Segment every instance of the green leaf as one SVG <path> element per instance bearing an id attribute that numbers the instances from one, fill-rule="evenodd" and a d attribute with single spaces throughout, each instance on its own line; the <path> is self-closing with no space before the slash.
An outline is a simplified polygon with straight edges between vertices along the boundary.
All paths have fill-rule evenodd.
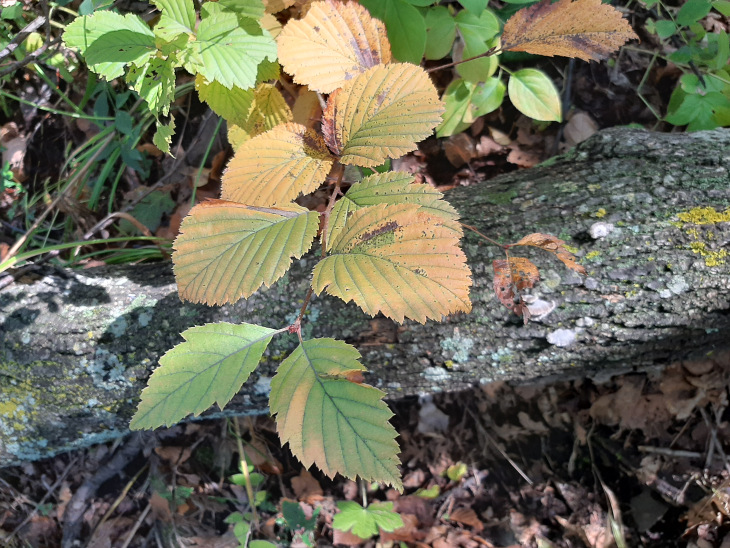
<path id="1" fill-rule="evenodd" d="M 283 500 L 282 503 L 282 513 L 289 530 L 294 531 L 301 529 L 310 531 L 313 530 L 316 524 L 316 513 L 309 519 L 307 519 L 301 506 L 298 502 Z"/>
<path id="2" fill-rule="evenodd" d="M 510 99 L 514 106 L 524 114 L 534 119 L 544 121 L 561 121 L 561 106 L 559 94 L 552 81 L 546 74 L 536 69 L 522 69 L 511 74 L 508 85 L 508 91 Z"/>
<path id="3" fill-rule="evenodd" d="M 708 35 L 708 45 L 713 46 L 714 52 L 713 58 L 710 64 L 715 70 L 720 70 L 727 66 L 730 58 L 730 37 L 726 31 L 722 29 L 722 31 Z"/>
<path id="4" fill-rule="evenodd" d="M 155 5 L 162 13 L 159 21 L 154 30 L 156 34 L 169 41 L 174 40 L 177 36 L 185 34 L 189 35 L 194 34 L 196 21 L 195 9 L 193 0 L 154 0 Z"/>
<path id="5" fill-rule="evenodd" d="M 163 192 L 158 190 L 152 192 L 146 196 L 136 205 L 131 212 L 132 216 L 153 233 L 159 228 L 163 214 L 169 214 L 175 209 L 176 204 L 170 197 L 169 192 Z M 126 219 L 122 219 L 119 225 L 121 231 L 127 234 L 137 234 L 139 231 L 135 225 Z"/>
<path id="6" fill-rule="evenodd" d="M 379 533 L 379 528 L 390 533 L 404 526 L 401 516 L 393 510 L 393 502 L 378 502 L 372 503 L 366 508 L 353 501 L 336 502 L 340 512 L 334 516 L 333 527 L 338 530 L 351 533 L 363 539 L 368 539 Z"/>
<path id="7" fill-rule="evenodd" d="M 500 22 L 491 10 L 484 10 L 479 17 L 468 11 L 460 11 L 455 18 L 457 29 L 461 39 L 463 47 L 460 51 L 455 49 L 454 60 L 459 61 L 483 54 L 496 44 L 496 38 L 500 30 Z M 498 66 L 497 55 L 478 59 L 457 65 L 456 70 L 464 79 L 474 82 L 482 82 L 494 74 Z"/>
<path id="8" fill-rule="evenodd" d="M 472 13 L 477 16 L 480 16 L 486 7 L 489 0 L 459 0 L 459 2 L 464 8 Z"/>
<path id="9" fill-rule="evenodd" d="M 414 184 L 415 176 L 404 172 L 390 172 L 388 173 L 371 175 L 352 185 L 343 198 L 337 201 L 330 215 L 327 234 L 327 248 L 330 249 L 332 240 L 344 227 L 349 216 L 362 208 L 380 204 L 418 204 L 427 212 L 446 221 L 455 221 L 459 218 L 457 211 L 447 202 L 443 198 L 443 194 L 427 184 Z M 460 237 L 462 233 L 460 227 L 456 222 L 448 226 L 453 226 L 455 233 Z"/>
<path id="10" fill-rule="evenodd" d="M 161 426 L 172 425 L 191 413 L 197 416 L 215 403 L 222 409 L 238 391 L 258 364 L 268 344 L 276 331 L 262 326 L 247 324 L 214 323 L 191 328 L 181 333 L 185 341 L 167 352 L 160 360 L 160 366 L 154 371 L 141 395 L 141 402 L 130 424 L 131 429 L 153 429 Z"/>
<path id="11" fill-rule="evenodd" d="M 264 3 L 260 0 L 218 0 L 218 4 L 219 4 L 229 11 L 235 13 L 240 16 L 252 19 L 259 20 L 263 17 L 265 9 Z"/>
<path id="12" fill-rule="evenodd" d="M 502 104 L 506 88 L 500 78 L 492 77 L 485 82 L 477 84 L 462 79 L 458 79 L 451 82 L 445 91 L 443 97 L 446 107 L 442 124 L 437 129 L 437 136 L 442 137 L 450 136 L 465 130 L 479 117 L 495 110 Z"/>
<path id="13" fill-rule="evenodd" d="M 716 10 L 726 17 L 730 17 L 730 0 L 716 0 L 711 4 Z"/>
<path id="14" fill-rule="evenodd" d="M 266 58 L 272 61 L 276 60 L 276 43 L 268 32 L 263 30 L 256 21 L 237 17 L 235 13 L 225 11 L 215 3 L 209 2 L 204 5 L 207 9 L 198 29 L 197 40 L 188 43 L 186 53 L 186 68 L 192 72 L 200 73 L 209 81 L 217 81 L 229 89 L 235 85 L 243 89 L 251 88 L 256 84 L 258 64 Z"/>
<path id="15" fill-rule="evenodd" d="M 687 125 L 687 131 L 696 131 L 715 128 L 723 125 L 730 117 L 730 101 L 727 96 L 719 92 L 709 92 L 704 95 L 696 94 L 687 94 L 681 87 L 677 87 L 672 94 L 668 108 L 668 113 L 665 120 L 674 125 Z"/>
<path id="16" fill-rule="evenodd" d="M 181 299 L 210 304 L 225 304 L 251 295 L 262 285 L 270 286 L 284 274 L 290 265 L 292 257 L 299 258 L 310 248 L 319 227 L 319 215 L 295 204 L 277 209 L 251 207 L 221 200 L 209 200 L 194 207 L 183 221 L 180 234 L 174 243 L 173 264 Z"/>
<path id="17" fill-rule="evenodd" d="M 288 443 L 293 454 L 307 467 L 314 463 L 330 478 L 338 473 L 351 479 L 359 477 L 367 481 L 377 481 L 387 483 L 400 490 L 402 486 L 398 466 L 398 445 L 395 440 L 397 433 L 389 421 L 393 414 L 382 400 L 385 393 L 375 388 L 348 379 L 365 369 L 359 362 L 360 354 L 354 347 L 338 340 L 322 338 L 302 342 L 280 365 L 272 381 L 269 403 L 272 414 L 276 415 L 277 427 L 282 444 Z"/>
<path id="18" fill-rule="evenodd" d="M 78 50 L 92 70 L 109 80 L 119 77 L 124 73 L 125 66 L 129 64 L 140 66 L 147 62 L 156 52 L 155 35 L 149 27 L 140 17 L 130 14 L 124 16 L 108 11 L 98 11 L 92 15 L 78 17 L 66 27 L 63 37 L 67 47 Z"/>
<path id="19" fill-rule="evenodd" d="M 665 39 L 671 36 L 677 32 L 677 26 L 673 21 L 669 20 L 660 20 L 655 23 L 656 34 L 661 38 Z"/>
<path id="20" fill-rule="evenodd" d="M 687 26 L 702 19 L 709 13 L 712 8 L 712 3 L 708 0 L 686 0 L 677 13 L 676 18 L 676 23 L 682 26 Z"/>
<path id="21" fill-rule="evenodd" d="M 451 221 L 446 221 L 440 216 L 434 216 L 416 204 L 380 204 L 359 209 L 350 215 L 343 229 L 334 235 L 331 244 L 331 254 L 317 264 L 314 270 L 312 285 L 317 295 L 324 291 L 347 302 L 352 300 L 372 317 L 379 312 L 399 323 L 407 317 L 423 323 L 428 319 L 441 320 L 444 315 L 460 311 L 468 312 L 471 308 L 469 297 L 471 274 Z"/>
<path id="22" fill-rule="evenodd" d="M 425 18 L 427 37 L 425 49 L 425 57 L 429 60 L 436 60 L 441 59 L 451 52 L 456 34 L 456 24 L 454 19 L 447 7 L 441 6 L 435 6 L 426 12 Z"/>
<path id="23" fill-rule="evenodd" d="M 175 74 L 172 65 L 168 60 L 154 58 L 142 66 L 130 66 L 126 79 L 131 88 L 135 90 L 147 104 L 150 111 L 156 116 L 162 115 L 168 116 L 175 93 Z"/>
<path id="24" fill-rule="evenodd" d="M 426 45 L 426 24 L 423 16 L 419 10 L 404 0 L 364 0 L 360 3 L 366 7 L 373 17 L 380 19 L 385 23 L 393 57 L 399 61 L 420 64 Z"/>
<path id="25" fill-rule="evenodd" d="M 200 73 L 196 79 L 195 85 L 201 100 L 206 102 L 214 112 L 222 117 L 227 123 L 241 126 L 245 124 L 248 118 L 254 99 L 254 93 L 253 89 L 243 89 L 235 85 L 229 88 L 216 81 L 207 81 Z"/>
<path id="26" fill-rule="evenodd" d="M 174 134 L 175 126 L 175 118 L 170 118 L 169 122 L 165 124 L 158 122 L 156 132 L 153 137 L 153 144 L 165 154 L 170 154 L 171 139 Z"/>

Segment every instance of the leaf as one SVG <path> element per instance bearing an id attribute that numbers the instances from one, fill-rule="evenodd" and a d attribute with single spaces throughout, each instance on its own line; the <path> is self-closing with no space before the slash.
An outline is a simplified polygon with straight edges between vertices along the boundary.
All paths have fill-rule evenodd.
<path id="1" fill-rule="evenodd" d="M 162 13 L 159 21 L 155 27 L 155 34 L 171 41 L 181 34 L 194 34 L 195 30 L 196 20 L 195 9 L 193 0 L 154 0 L 154 3 Z"/>
<path id="2" fill-rule="evenodd" d="M 281 93 L 274 84 L 262 83 L 255 88 L 254 92 L 253 101 L 247 119 L 243 122 L 242 127 L 250 136 L 255 136 L 291 121 L 293 117 L 292 112 Z"/>
<path id="3" fill-rule="evenodd" d="M 221 200 L 209 200 L 194 207 L 183 221 L 180 234 L 174 243 L 173 264 L 181 299 L 209 304 L 222 304 L 249 297 L 262 285 L 270 286 L 283 275 L 290 265 L 292 257 L 299 258 L 311 247 L 319 226 L 319 215 L 294 204 L 276 209 L 256 208 Z"/>
<path id="4" fill-rule="evenodd" d="M 522 316 L 526 325 L 530 315 L 529 310 L 523 301 L 520 292 L 533 286 L 539 279 L 539 272 L 536 266 L 528 259 L 517 257 L 510 257 L 509 260 L 493 260 L 494 277 L 493 284 L 495 293 L 502 304 L 516 314 Z"/>
<path id="5" fill-rule="evenodd" d="M 170 117 L 168 124 L 165 124 L 158 122 L 156 131 L 153 137 L 153 144 L 161 151 L 165 154 L 170 154 L 171 139 L 174 134 L 175 128 L 175 121 L 174 117 Z"/>
<path id="6" fill-rule="evenodd" d="M 335 235 L 331 243 L 331 254 L 315 266 L 312 285 L 316 293 L 326 292 L 347 302 L 352 300 L 372 317 L 379 312 L 400 323 L 407 317 L 424 324 L 427 319 L 441 320 L 442 316 L 461 311 L 470 312 L 469 288 L 471 284 L 471 276 L 464 253 L 459 247 L 459 240 L 452 228 L 445 226 L 442 218 L 432 215 L 415 205 L 393 205 L 379 204 L 355 211 L 348 219 L 344 228 Z"/>
<path id="7" fill-rule="evenodd" d="M 366 481 L 384 482 L 402 491 L 397 455 L 399 450 L 395 438 L 398 434 L 388 421 L 393 414 L 382 400 L 384 392 L 370 386 L 346 380 L 349 374 L 365 370 L 359 361 L 360 354 L 354 347 L 338 340 L 324 338 L 304 341 L 280 365 L 271 383 L 270 410 L 276 417 L 277 428 L 282 444 L 288 443 L 293 454 L 307 467 L 314 463 L 328 476 L 332 477 L 337 473 L 354 480 L 358 476 Z"/>
<path id="8" fill-rule="evenodd" d="M 448 222 L 458 220 L 458 213 L 449 203 L 442 199 L 443 194 L 427 184 L 414 184 L 414 176 L 408 173 L 400 172 L 390 172 L 371 175 L 352 185 L 343 198 L 337 201 L 330 214 L 326 239 L 329 251 L 333 237 L 343 229 L 349 216 L 362 208 L 379 204 L 416 204 L 421 206 L 423 210 L 432 215 L 440 218 L 443 225 L 452 228 L 457 237 L 462 237 L 461 226 L 455 222 Z"/>
<path id="9" fill-rule="evenodd" d="M 131 65 L 126 76 L 126 80 L 130 87 L 136 91 L 146 102 L 150 111 L 157 117 L 161 114 L 167 116 L 174 98 L 176 80 L 173 66 L 167 59 L 154 58 L 140 67 Z"/>
<path id="10" fill-rule="evenodd" d="M 687 0 L 680 8 L 676 15 L 676 21 L 679 26 L 688 26 L 706 17 L 712 8 L 712 3 L 707 0 Z"/>
<path id="11" fill-rule="evenodd" d="M 461 48 L 455 48 L 454 55 L 454 61 L 460 61 L 486 53 L 491 47 L 498 45 L 498 39 L 495 40 L 500 30 L 500 23 L 496 16 L 489 10 L 485 10 L 478 16 L 467 11 L 460 11 L 455 18 L 456 25 L 463 45 Z M 477 83 L 482 82 L 494 74 L 498 66 L 497 55 L 485 57 L 457 65 L 456 70 L 464 79 Z"/>
<path id="12" fill-rule="evenodd" d="M 254 89 L 245 89 L 235 86 L 229 89 L 217 82 L 209 82 L 201 75 L 197 75 L 195 84 L 201 100 L 205 101 L 211 108 L 215 112 L 225 119 L 229 125 L 239 126 L 250 138 L 271 129 L 292 119 L 292 114 L 284 98 L 274 85 L 265 83 L 260 84 Z"/>
<path id="13" fill-rule="evenodd" d="M 141 401 L 130 425 L 131 429 L 150 429 L 172 425 L 191 413 L 197 416 L 215 403 L 222 409 L 240 389 L 251 373 L 257 366 L 268 344 L 276 331 L 262 326 L 250 324 L 212 323 L 188 329 L 181 334 L 186 341 L 177 345 L 160 358 L 160 366 L 154 371 L 141 395 Z"/>
<path id="14" fill-rule="evenodd" d="M 250 112 L 253 101 L 254 93 L 252 89 L 243 89 L 235 85 L 229 88 L 218 82 L 214 81 L 209 81 L 201 74 L 197 74 L 195 81 L 195 86 L 201 100 L 206 102 L 214 112 L 226 120 L 228 124 L 241 125 L 245 124 Z"/>
<path id="15" fill-rule="evenodd" d="M 375 502 L 370 504 L 365 508 L 353 501 L 342 501 L 336 503 L 340 512 L 334 516 L 332 525 L 334 529 L 351 533 L 363 539 L 371 538 L 379 533 L 379 529 L 390 532 L 404 526 L 401 516 L 393 510 L 393 502 Z"/>
<path id="16" fill-rule="evenodd" d="M 449 136 L 459 133 L 469 127 L 477 118 L 495 110 L 502 104 L 506 88 L 500 78 L 492 77 L 485 82 L 477 84 L 461 79 L 453 80 L 444 92 L 443 100 L 445 101 L 446 109 L 443 122 L 437 127 L 437 137 L 443 137 Z"/>
<path id="17" fill-rule="evenodd" d="M 567 268 L 582 274 L 586 274 L 585 268 L 577 263 L 574 255 L 566 249 L 564 241 L 552 235 L 539 233 L 533 233 L 524 237 L 512 246 L 534 246 L 554 254 Z"/>
<path id="18" fill-rule="evenodd" d="M 387 30 L 387 35 L 391 46 L 393 57 L 399 61 L 419 64 L 424 54 L 427 37 L 424 17 L 419 10 L 405 0 L 361 0 L 362 5 L 366 7 L 373 16 L 383 21 Z"/>
<path id="19" fill-rule="evenodd" d="M 397 158 L 417 148 L 417 142 L 429 136 L 440 121 L 443 106 L 427 73 L 420 67 L 408 64 L 391 64 L 374 67 L 350 81 L 330 96 L 323 116 L 322 129 L 327 144 L 334 153 L 340 155 L 342 163 L 370 167 L 378 166 L 388 158 Z"/>
<path id="20" fill-rule="evenodd" d="M 334 160 L 329 153 L 323 140 L 317 133 L 301 125 L 290 123 L 279 126 L 244 143 L 240 146 L 223 175 L 222 184 L 222 195 L 223 199 L 255 206 L 270 207 L 289 203 L 301 193 L 309 194 L 320 186 L 331 169 Z"/>
<path id="21" fill-rule="evenodd" d="M 229 89 L 235 85 L 243 89 L 251 88 L 256 84 L 258 64 L 266 58 L 275 61 L 277 52 L 276 44 L 268 32 L 262 30 L 256 21 L 237 17 L 235 13 L 225 11 L 218 3 L 208 2 L 204 4 L 204 16 L 199 26 L 196 40 L 188 43 L 186 51 L 186 67 L 190 72 L 202 74 L 208 81 L 217 81 Z"/>
<path id="22" fill-rule="evenodd" d="M 261 19 L 264 14 L 265 8 L 262 0 L 217 0 L 220 5 L 228 11 L 235 13 L 240 16 L 256 20 Z"/>
<path id="23" fill-rule="evenodd" d="M 464 8 L 478 16 L 482 13 L 486 6 L 488 2 L 487 0 L 459 0 L 459 2 Z"/>
<path id="24" fill-rule="evenodd" d="M 302 20 L 292 20 L 284 28 L 278 38 L 280 61 L 286 72 L 292 74 L 294 81 L 322 93 L 330 93 L 368 69 L 391 61 L 391 54 L 385 28 L 382 22 L 372 18 L 366 9 L 354 2 L 314 2 Z"/>
<path id="25" fill-rule="evenodd" d="M 638 38 L 620 12 L 611 6 L 603 3 L 599 0 L 560 0 L 552 5 L 550 0 L 543 0 L 537 4 L 518 11 L 505 25 L 502 36 L 502 51 L 522 51 L 545 56 L 556 56 L 576 57 L 586 61 L 603 59 L 629 40 Z"/>
<path id="26" fill-rule="evenodd" d="M 552 81 L 547 75 L 536 69 L 520 69 L 511 74 L 508 84 L 508 94 L 513 105 L 525 115 L 537 120 L 560 122 L 562 118 L 561 111 L 561 106 L 559 94 Z"/>
<path id="27" fill-rule="evenodd" d="M 456 24 L 454 19 L 449 10 L 444 6 L 435 6 L 426 12 L 425 22 L 427 36 L 425 50 L 425 58 L 429 60 L 440 60 L 451 52 L 456 34 Z"/>
<path id="28" fill-rule="evenodd" d="M 78 17 L 66 27 L 63 38 L 68 48 L 77 49 L 84 58 L 87 64 L 93 71 L 110 80 L 123 75 L 125 66 L 129 64 L 142 65 L 148 61 L 156 51 L 155 36 L 151 29 L 140 17 L 130 14 L 124 16 L 108 11 L 99 11 L 91 15 Z"/>

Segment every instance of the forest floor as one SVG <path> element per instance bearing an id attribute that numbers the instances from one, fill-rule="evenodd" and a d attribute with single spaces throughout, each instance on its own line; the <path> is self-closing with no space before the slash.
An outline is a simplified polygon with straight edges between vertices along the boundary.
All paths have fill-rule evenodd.
<path id="1" fill-rule="evenodd" d="M 402 453 L 404 493 L 307 472 L 279 443 L 272 420 L 265 417 L 193 422 L 32 463 L 0 469 L 0 546 L 120 548 L 204 546 L 220 548 L 240 546 L 227 516 L 251 511 L 245 487 L 240 484 L 237 429 L 256 474 L 257 508 L 252 537 L 290 546 L 555 547 L 667 547 L 730 548 L 730 357 L 729 353 L 658 365 L 655 373 L 526 386 L 495 383 L 464 393 L 436 394 L 432 398 L 392 402 Z M 635 1 L 624 10 L 641 39 L 641 47 L 624 47 L 611 63 L 530 58 L 526 64 L 546 70 L 561 90 L 566 121 L 561 124 L 535 124 L 508 104 L 476 121 L 467 131 L 448 138 L 426 140 L 417 151 L 393 163 L 441 190 L 475 183 L 512 170 L 528 168 L 566 150 L 603 128 L 632 124 L 664 132 L 677 129 L 654 116 L 665 112 L 682 71 L 654 55 L 669 47 L 644 29 L 650 13 Z M 174 146 L 175 158 L 162 156 L 145 137 L 135 149 L 126 150 L 126 135 L 113 136 L 125 164 L 118 162 L 100 196 L 90 186 L 79 199 L 61 199 L 35 245 L 150 234 L 172 240 L 192 201 L 218 196 L 221 170 L 232 154 L 218 120 L 190 93 L 179 99 L 179 140 Z M 19 67 L 12 79 L 3 83 L 23 102 L 4 101 L 0 118 L 3 161 L 23 183 L 5 184 L 0 195 L 0 259 L 52 201 L 69 152 L 99 136 L 99 128 L 89 121 L 57 114 L 60 88 L 71 99 L 85 90 Z M 338 502 L 392 501 L 405 526 L 365 540 L 332 528 Z M 52 253 L 49 259 L 78 267 L 161 258 L 170 247 L 130 242 L 92 245 L 79 254 Z M 713 13 L 702 22 L 712 32 L 729 29 L 729 19 Z M 451 70 L 432 73 L 441 91 L 453 77 Z M 283 514 L 283 501 L 298 502 L 301 512 Z M 307 205 L 317 209 L 327 197 L 315 194 Z"/>

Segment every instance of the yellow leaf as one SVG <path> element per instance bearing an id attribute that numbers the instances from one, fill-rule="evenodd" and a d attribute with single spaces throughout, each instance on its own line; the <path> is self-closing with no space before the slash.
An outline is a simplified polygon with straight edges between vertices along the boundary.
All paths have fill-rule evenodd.
<path id="1" fill-rule="evenodd" d="M 252 105 L 247 119 L 242 127 L 249 135 L 253 137 L 287 122 L 292 121 L 292 112 L 281 93 L 274 84 L 263 83 L 258 85 L 254 91 L 254 95 Z"/>
<path id="2" fill-rule="evenodd" d="M 210 200 L 195 206 L 182 222 L 180 235 L 175 239 L 173 257 L 174 271 L 181 299 L 209 304 L 225 304 L 251 295 L 262 285 L 270 286 L 284 274 L 290 265 L 292 257 L 299 258 L 311 247 L 319 227 L 319 214 L 293 204 L 276 209 L 251 207 L 221 200 Z"/>
<path id="3" fill-rule="evenodd" d="M 603 3 L 599 0 L 560 0 L 553 4 L 548 0 L 543 0 L 537 4 L 519 11 L 506 22 L 502 36 L 502 51 L 522 51 L 545 56 L 556 56 L 577 57 L 586 61 L 604 59 L 628 40 L 638 38 L 620 12 L 611 6 Z"/>
<path id="4" fill-rule="evenodd" d="M 441 320 L 442 316 L 461 311 L 470 312 L 469 289 L 471 285 L 471 274 L 453 228 L 445 226 L 443 217 L 432 215 L 418 205 L 406 204 L 395 205 L 379 204 L 355 211 L 348 219 L 343 230 L 333 237 L 330 255 L 318 263 L 314 270 L 312 286 L 318 295 L 324 290 L 348 303 L 352 299 L 367 313 L 374 316 L 378 311 L 400 323 L 407 317 L 423 323 L 428 319 Z"/>
<path id="5" fill-rule="evenodd" d="M 209 83 L 202 75 L 198 74 L 195 84 L 201 100 L 205 101 L 215 113 L 222 117 L 229 123 L 240 127 L 248 136 L 252 137 L 277 126 L 292 120 L 292 113 L 285 100 L 274 84 L 261 83 L 254 89 L 244 89 L 234 86 L 230 89 L 215 81 Z"/>
<path id="6" fill-rule="evenodd" d="M 333 160 L 320 136 L 313 131 L 297 124 L 289 123 L 275 128 L 241 144 L 223 175 L 222 182 L 222 199 L 254 206 L 268 207 L 289 203 L 301 193 L 310 193 L 320 186 L 331 169 Z"/>
<path id="7" fill-rule="evenodd" d="M 331 1 L 313 3 L 306 16 L 300 20 L 292 20 L 284 28 L 278 38 L 279 60 L 286 72 L 292 74 L 295 82 L 308 86 L 313 90 L 325 93 L 330 93 L 369 68 L 391 61 L 390 47 L 384 23 L 371 17 L 367 10 L 355 2 L 344 3 Z"/>
<path id="8" fill-rule="evenodd" d="M 230 144 L 233 150 L 237 150 L 244 142 L 250 139 L 248 133 L 239 126 L 229 123 L 228 126 L 227 136 Z"/>
<path id="9" fill-rule="evenodd" d="M 284 10 L 290 7 L 296 3 L 296 0 L 264 0 L 265 9 L 267 14 L 274 14 Z"/>
<path id="10" fill-rule="evenodd" d="M 394 171 L 385 173 L 376 173 L 366 177 L 351 186 L 343 197 L 337 201 L 330 214 L 326 236 L 327 249 L 331 249 L 331 243 L 335 235 L 343 229 L 349 216 L 354 212 L 362 208 L 382 203 L 394 205 L 407 203 L 420 205 L 423 211 L 442 219 L 443 226 L 452 229 L 458 239 L 463 235 L 461 227 L 457 222 L 458 214 L 454 208 L 443 199 L 443 194 L 427 184 L 414 184 L 415 177 L 409 173 Z"/>
<path id="11" fill-rule="evenodd" d="M 417 143 L 432 134 L 434 129 L 441 121 L 444 106 L 438 97 L 437 91 L 426 72 L 419 66 L 404 63 L 376 66 L 349 82 L 330 96 L 323 116 L 322 129 L 327 145 L 336 154 L 341 155 L 341 162 L 366 167 L 374 167 L 383 163 L 386 159 L 399 157 L 417 148 Z"/>

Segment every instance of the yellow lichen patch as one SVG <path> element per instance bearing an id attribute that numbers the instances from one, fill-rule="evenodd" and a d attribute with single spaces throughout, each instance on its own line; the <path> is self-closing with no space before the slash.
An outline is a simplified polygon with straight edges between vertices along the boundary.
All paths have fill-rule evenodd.
<path id="1" fill-rule="evenodd" d="M 691 250 L 702 257 L 707 267 L 714 267 L 726 264 L 727 259 L 730 255 L 726 249 L 712 250 L 708 248 L 708 243 L 718 238 L 712 230 L 698 228 L 702 226 L 710 226 L 720 223 L 730 222 L 730 207 L 723 212 L 709 206 L 695 208 L 677 215 L 680 221 L 671 223 L 675 227 L 682 229 L 688 224 L 695 225 L 685 229 L 684 232 L 693 240 L 689 245 Z"/>
<path id="2" fill-rule="evenodd" d="M 723 212 L 719 212 L 713 207 L 698 207 L 682 213 L 678 213 L 678 218 L 685 223 L 690 223 L 700 225 L 716 224 L 722 222 L 730 222 L 730 208 Z"/>
<path id="3" fill-rule="evenodd" d="M 588 260 L 594 259 L 600 255 L 600 252 L 598 251 L 594 251 L 590 252 L 584 257 Z"/>
<path id="4" fill-rule="evenodd" d="M 602 208 L 601 208 L 595 213 L 595 217 L 600 218 L 606 217 L 607 213 L 606 209 Z"/>
<path id="5" fill-rule="evenodd" d="M 730 255 L 727 250 L 723 249 L 716 251 L 708 250 L 706 244 L 702 242 L 691 242 L 690 247 L 694 253 L 698 254 L 704 258 L 705 264 L 706 266 L 711 267 L 718 266 L 726 264 L 726 260 Z"/>

